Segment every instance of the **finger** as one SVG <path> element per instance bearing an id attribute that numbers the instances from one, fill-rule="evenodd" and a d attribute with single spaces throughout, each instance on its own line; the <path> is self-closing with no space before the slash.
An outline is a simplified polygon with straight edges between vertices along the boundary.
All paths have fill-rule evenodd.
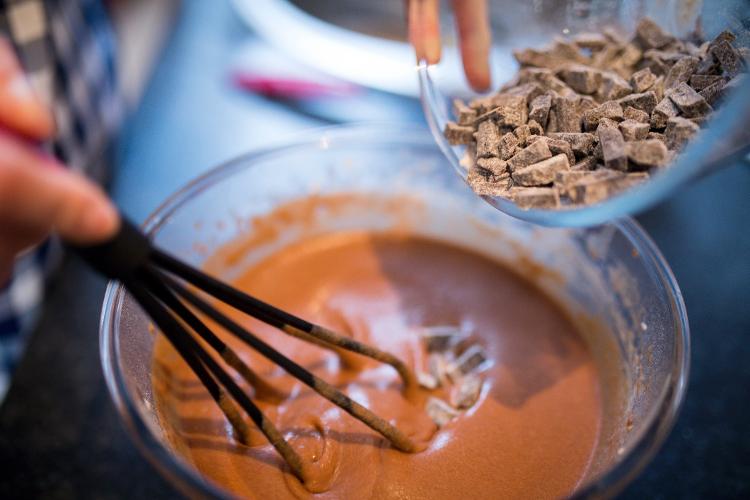
<path id="1" fill-rule="evenodd" d="M 465 72 L 470 85 L 477 90 L 486 90 L 490 84 L 489 55 L 491 43 L 491 35 L 489 23 L 489 14 L 486 0 L 453 0 L 454 13 L 456 17 L 460 41 L 462 58 Z"/>
<path id="2" fill-rule="evenodd" d="M 54 128 L 53 119 L 48 109 L 35 93 L 25 76 L 16 58 L 12 47 L 4 38 L 0 37 L 0 125 L 11 129 L 25 136 L 40 140 L 48 138 L 53 134 Z"/>
<path id="3" fill-rule="evenodd" d="M 409 34 L 409 38 L 415 49 L 417 60 L 426 60 L 430 65 L 439 62 L 441 54 L 439 12 L 439 0 L 408 0 L 407 11 L 407 17 Z"/>
<path id="4" fill-rule="evenodd" d="M 114 235 L 119 226 L 119 215 L 110 201 L 98 187 L 80 175 L 53 164 L 20 141 L 0 133 L 0 223 L 6 228 L 17 228 L 16 234 L 36 234 L 55 231 L 67 241 L 83 244 L 101 242 Z"/>

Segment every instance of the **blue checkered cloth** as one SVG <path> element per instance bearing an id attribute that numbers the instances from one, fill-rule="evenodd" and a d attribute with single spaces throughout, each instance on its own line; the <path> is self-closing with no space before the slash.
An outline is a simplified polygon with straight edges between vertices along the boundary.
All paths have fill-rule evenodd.
<path id="1" fill-rule="evenodd" d="M 56 123 L 57 135 L 47 148 L 70 167 L 100 181 L 106 177 L 106 149 L 121 119 L 123 107 L 118 89 L 114 60 L 114 37 L 104 8 L 99 0 L 0 0 L 0 34 L 12 43 L 30 81 L 42 98 L 51 105 Z M 22 353 L 27 335 L 35 324 L 43 297 L 46 278 L 60 259 L 60 245 L 52 239 L 18 258 L 10 281 L 0 289 L 0 402 L 6 392 L 13 369 Z"/>

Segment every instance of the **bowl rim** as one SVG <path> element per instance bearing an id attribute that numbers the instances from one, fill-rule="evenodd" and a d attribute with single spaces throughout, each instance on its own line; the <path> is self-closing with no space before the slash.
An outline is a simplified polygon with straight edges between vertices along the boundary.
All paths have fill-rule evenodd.
<path id="1" fill-rule="evenodd" d="M 570 498 L 611 497 L 618 493 L 640 473 L 658 451 L 671 430 L 684 400 L 690 368 L 690 340 L 688 318 L 681 291 L 669 266 L 654 242 L 633 218 L 623 218 L 611 223 L 633 245 L 648 268 L 655 272 L 657 280 L 665 286 L 674 320 L 675 333 L 674 360 L 670 374 L 660 392 L 659 401 L 646 417 L 647 423 L 613 466 L 600 474 L 589 478 L 573 492 Z M 192 497 L 234 498 L 232 494 L 202 476 L 192 467 L 168 451 L 154 431 L 142 418 L 128 391 L 119 363 L 117 335 L 125 293 L 124 285 L 115 281 L 110 281 L 105 292 L 99 324 L 100 357 L 108 391 L 131 440 L 145 457 L 180 491 Z M 383 134 L 391 134 L 390 139 L 409 144 L 418 143 L 436 147 L 429 132 L 423 127 L 398 124 L 356 124 L 316 128 L 293 135 L 282 144 L 254 150 L 226 161 L 198 176 L 168 197 L 147 218 L 141 227 L 149 236 L 154 235 L 173 213 L 199 193 L 237 172 L 252 168 L 257 160 L 293 149 L 315 147 L 326 147 L 332 138 L 339 141 L 348 137 L 382 140 Z"/>

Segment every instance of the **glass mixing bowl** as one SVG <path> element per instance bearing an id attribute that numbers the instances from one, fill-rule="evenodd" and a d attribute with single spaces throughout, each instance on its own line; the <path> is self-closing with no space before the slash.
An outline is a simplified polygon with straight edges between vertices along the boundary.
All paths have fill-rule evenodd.
<path id="1" fill-rule="evenodd" d="M 687 318 L 679 288 L 666 262 L 643 230 L 631 219 L 590 229 L 542 228 L 505 216 L 479 199 L 446 167 L 446 160 L 427 131 L 408 127 L 359 127 L 324 129 L 304 136 L 286 146 L 252 153 L 226 163 L 189 184 L 163 204 L 145 223 L 145 229 L 158 245 L 194 265 L 201 265 L 214 250 L 242 234 L 251 236 L 256 229 L 250 221 L 289 201 L 313 195 L 362 194 L 381 201 L 342 210 L 317 211 L 300 217 L 307 222 L 295 226 L 294 219 L 274 237 L 243 254 L 240 268 L 291 242 L 315 233 L 356 229 L 384 230 L 395 227 L 462 245 L 504 261 L 518 269 L 537 270 L 528 276 L 565 308 L 589 338 L 611 342 L 617 353 L 604 364 L 620 375 L 622 392 L 604 392 L 615 411 L 606 418 L 590 472 L 573 497 L 612 496 L 634 477 L 654 455 L 671 428 L 684 394 L 688 374 L 689 342 Z M 118 282 L 107 288 L 101 320 L 101 356 L 108 388 L 134 443 L 178 488 L 192 497 L 231 497 L 227 491 L 203 478 L 188 460 L 170 446 L 170 429 L 162 427 L 156 412 L 151 373 L 155 337 L 147 318 Z M 393 205 L 405 208 L 398 217 L 382 207 Z M 220 278 L 232 278 L 231 268 Z"/>
<path id="2" fill-rule="evenodd" d="M 519 2 L 515 0 L 489 0 L 493 45 L 491 60 L 494 90 L 512 78 L 519 69 L 511 50 L 518 48 L 544 46 L 554 37 L 598 30 L 607 25 L 619 26 L 631 33 L 641 15 L 648 15 L 676 36 L 684 36 L 694 29 L 696 21 L 699 17 L 708 40 L 727 28 L 736 33 L 738 46 L 750 47 L 750 9 L 746 0 L 687 1 L 671 0 L 537 0 L 530 2 Z M 670 167 L 653 176 L 650 181 L 597 204 L 559 210 L 537 209 L 523 210 L 505 198 L 488 196 L 483 198 L 499 210 L 514 217 L 546 226 L 585 226 L 603 223 L 628 214 L 638 213 L 677 191 L 685 185 L 717 169 L 735 166 L 750 150 L 750 76 L 746 75 L 740 87 L 734 91 L 717 111 L 710 124 L 686 149 Z M 418 68 L 422 105 L 433 136 L 456 173 L 465 180 L 468 171 L 458 163 L 465 148 L 450 146 L 443 135 L 444 126 L 450 119 L 449 104 L 455 96 L 455 60 L 457 56 L 456 39 L 451 33 L 452 22 L 446 8 L 442 10 L 445 18 L 441 23 L 447 62 L 432 66 L 421 63 Z M 468 87 L 459 97 L 471 97 Z"/>

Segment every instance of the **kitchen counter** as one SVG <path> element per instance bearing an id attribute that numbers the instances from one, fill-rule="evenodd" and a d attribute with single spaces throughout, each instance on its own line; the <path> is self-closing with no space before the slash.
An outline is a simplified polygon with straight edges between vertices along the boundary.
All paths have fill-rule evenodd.
<path id="1" fill-rule="evenodd" d="M 714 175 L 639 217 L 669 262 L 683 291 L 692 330 L 692 366 L 687 398 L 675 428 L 656 458 L 624 493 L 621 498 L 737 498 L 750 496 L 750 432 L 746 432 L 750 381 L 750 230 L 750 167 L 740 166 Z M 98 356 L 98 319 L 105 283 L 75 260 L 66 261 L 51 287 L 48 304 L 0 412 L 0 461 L 3 465 L 0 498 L 173 498 L 178 494 L 133 447 L 118 419 L 104 383 Z M 141 106 L 125 132 L 119 155 L 120 167 L 113 180 L 112 193 L 127 215 L 141 221 L 162 199 L 190 179 L 225 159 L 300 131 L 333 122 L 285 103 L 274 102 L 232 89 L 226 76 L 233 48 L 253 38 L 233 16 L 226 2 L 185 1 L 177 27 Z M 377 97 L 393 106 L 393 114 L 421 122 L 418 103 L 394 97 Z"/>

